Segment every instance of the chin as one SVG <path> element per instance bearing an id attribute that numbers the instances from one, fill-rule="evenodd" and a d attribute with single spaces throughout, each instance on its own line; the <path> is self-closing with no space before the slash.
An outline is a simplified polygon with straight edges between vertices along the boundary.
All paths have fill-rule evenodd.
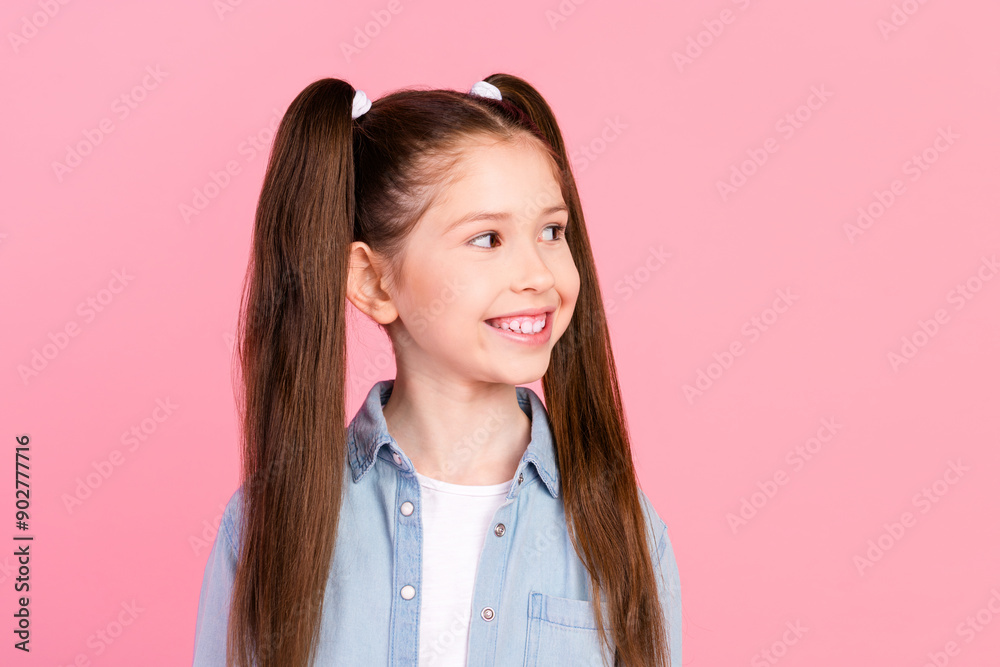
<path id="1" fill-rule="evenodd" d="M 509 366 L 500 370 L 496 377 L 498 382 L 502 382 L 511 385 L 523 385 L 530 384 L 541 379 L 548 369 L 549 356 L 545 355 L 544 363 L 534 363 L 518 365 L 517 367 Z"/>

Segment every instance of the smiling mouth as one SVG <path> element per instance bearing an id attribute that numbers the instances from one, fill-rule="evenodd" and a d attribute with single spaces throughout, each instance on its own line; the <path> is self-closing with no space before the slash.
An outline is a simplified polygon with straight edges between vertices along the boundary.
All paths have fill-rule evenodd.
<path id="1" fill-rule="evenodd" d="M 501 330 L 524 335 L 535 335 L 544 330 L 547 322 L 551 313 L 542 313 L 541 315 L 532 316 L 503 317 L 486 320 L 487 324 Z"/>

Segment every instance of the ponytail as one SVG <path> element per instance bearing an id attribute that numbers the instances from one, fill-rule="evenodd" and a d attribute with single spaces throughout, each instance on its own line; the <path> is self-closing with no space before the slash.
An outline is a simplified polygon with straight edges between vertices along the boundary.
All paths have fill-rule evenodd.
<path id="1" fill-rule="evenodd" d="M 242 379 L 239 403 L 242 432 L 242 523 L 227 642 L 227 667 L 271 667 L 312 664 L 321 622 L 324 592 L 334 549 L 346 458 L 345 402 L 346 350 L 345 302 L 348 246 L 352 240 L 354 209 L 354 178 L 351 113 L 354 89 L 342 80 L 324 79 L 307 86 L 293 101 L 278 127 L 257 207 L 250 264 L 244 281 L 237 344 Z"/>

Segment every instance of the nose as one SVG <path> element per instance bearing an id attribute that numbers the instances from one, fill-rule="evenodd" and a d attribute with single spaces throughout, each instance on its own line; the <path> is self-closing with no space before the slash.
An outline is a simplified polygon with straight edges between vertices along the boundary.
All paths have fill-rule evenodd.
<path id="1" fill-rule="evenodd" d="M 522 240 L 514 250 L 510 266 L 512 287 L 515 291 L 532 290 L 539 292 L 543 292 L 552 288 L 554 284 L 554 274 L 550 269 L 543 254 L 543 250 L 535 240 Z"/>

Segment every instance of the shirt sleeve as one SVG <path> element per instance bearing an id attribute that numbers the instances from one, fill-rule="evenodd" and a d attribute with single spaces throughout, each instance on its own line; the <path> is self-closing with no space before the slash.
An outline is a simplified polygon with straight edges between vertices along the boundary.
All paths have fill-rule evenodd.
<path id="1" fill-rule="evenodd" d="M 657 551 L 657 563 L 659 586 L 658 591 L 664 617 L 667 624 L 667 633 L 671 667 L 680 667 L 682 663 L 681 653 L 682 635 L 682 617 L 680 581 L 678 568 L 666 525 L 664 525 Z"/>
<path id="2" fill-rule="evenodd" d="M 666 627 L 671 667 L 681 667 L 682 621 L 681 588 L 678 568 L 667 527 L 648 497 L 640 486 L 639 495 L 646 517 L 651 543 L 656 545 L 653 563 L 654 573 L 656 575 L 658 595 Z"/>
<path id="3" fill-rule="evenodd" d="M 207 562 L 200 593 L 196 625 L 193 667 L 217 667 L 226 665 L 226 647 L 231 596 L 237 561 L 230 534 L 230 518 L 227 511 L 223 517 Z"/>

